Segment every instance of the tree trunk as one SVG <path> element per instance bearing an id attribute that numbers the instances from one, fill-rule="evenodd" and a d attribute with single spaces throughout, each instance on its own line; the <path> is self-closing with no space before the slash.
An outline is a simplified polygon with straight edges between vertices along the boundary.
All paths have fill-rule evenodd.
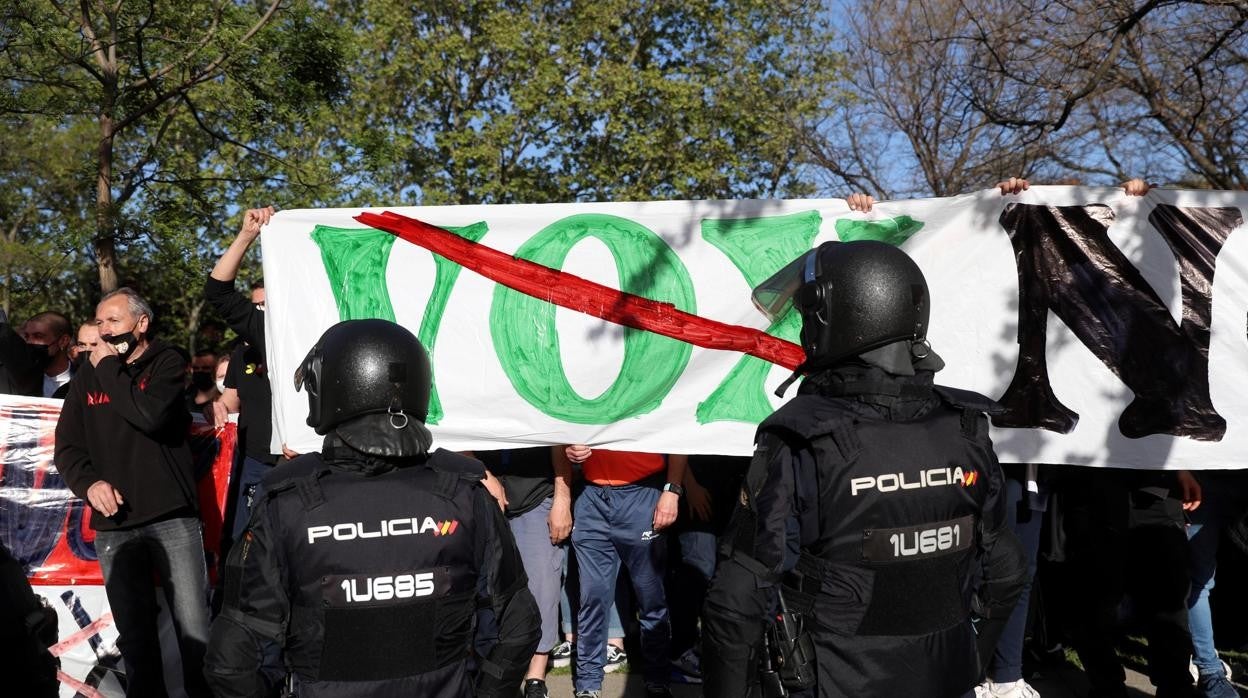
<path id="1" fill-rule="evenodd" d="M 3 297 L 0 301 L 0 310 L 2 310 L 6 316 L 11 312 L 11 281 L 13 269 L 13 265 L 11 261 L 6 260 L 4 271 L 3 288 Z M 18 230 L 22 222 L 23 215 L 19 215 L 7 234 L 6 237 L 11 249 L 15 249 L 16 238 Z"/>
<path id="2" fill-rule="evenodd" d="M 184 329 L 185 335 L 185 345 L 192 357 L 199 348 L 198 343 L 198 331 L 201 321 L 202 311 L 206 301 L 201 299 L 192 304 Z"/>
<path id="3" fill-rule="evenodd" d="M 118 288 L 118 277 L 116 262 L 115 232 L 111 183 L 113 156 L 113 121 L 110 108 L 100 115 L 101 134 L 97 154 L 96 236 L 94 242 L 94 247 L 99 273 L 101 293 L 106 294 Z"/>

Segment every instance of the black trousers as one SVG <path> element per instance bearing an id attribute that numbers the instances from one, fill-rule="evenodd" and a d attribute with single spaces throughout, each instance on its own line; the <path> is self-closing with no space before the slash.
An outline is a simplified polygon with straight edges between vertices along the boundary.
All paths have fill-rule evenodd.
<path id="1" fill-rule="evenodd" d="M 1182 506 L 1175 494 L 1158 487 L 1155 479 L 1145 481 L 1130 472 L 1086 467 L 1063 488 L 1071 580 L 1074 585 L 1070 598 L 1075 607 L 1074 643 L 1089 678 L 1092 696 L 1124 695 L 1125 670 L 1115 652 L 1122 631 L 1121 612 L 1124 598 L 1130 598 L 1133 615 L 1148 644 L 1146 655 L 1149 675 L 1156 687 L 1181 691 L 1192 683 L 1187 664 L 1192 650 L 1186 607 L 1189 584 L 1187 544 Z"/>

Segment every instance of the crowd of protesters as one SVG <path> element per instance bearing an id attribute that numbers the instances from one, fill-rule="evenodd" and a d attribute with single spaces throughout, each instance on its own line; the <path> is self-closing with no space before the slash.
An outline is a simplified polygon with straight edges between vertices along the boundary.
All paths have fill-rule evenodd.
<path id="1" fill-rule="evenodd" d="M 171 607 L 188 695 L 210 695 L 200 672 L 212 609 L 185 432 L 192 415 L 218 426 L 233 415 L 241 432 L 226 518 L 226 547 L 242 535 L 261 480 L 277 464 L 298 454 L 271 447 L 271 399 L 265 355 L 263 283 L 256 283 L 244 297 L 234 285 L 245 256 L 274 210 L 247 210 L 239 235 L 206 279 L 205 298 L 238 337 L 233 345 L 200 349 L 192 357 L 154 336 L 155 313 L 138 292 L 125 288 L 102 297 L 95 316 L 77 325 L 57 311 L 43 312 L 16 323 L 0 316 L 0 392 L 66 399 L 57 432 L 56 463 L 73 492 L 89 502 L 107 592 L 118 627 L 129 695 L 165 694 L 156 624 L 155 575 Z M 1118 645 L 1129 628 L 1145 638 L 1147 671 L 1160 696 L 1235 697 L 1227 666 L 1217 655 L 1210 597 L 1228 529 L 1242 543 L 1248 492 L 1245 471 L 1142 471 L 1043 464 L 1006 464 L 1007 515 L 1027 551 L 1029 583 L 992 657 L 982 657 L 984 677 L 976 696 L 1024 698 L 1040 695 L 1025 679 L 1068 646 L 1076 651 L 1094 696 L 1127 696 Z M 528 698 L 547 696 L 545 678 L 551 667 L 574 666 L 576 696 L 593 697 L 602 689 L 603 675 L 634 659 L 650 696 L 670 695 L 670 682 L 700 683 L 699 610 L 716 568 L 717 540 L 732 514 L 749 458 L 630 453 L 566 444 L 546 448 L 474 453 L 487 467 L 486 485 L 511 524 L 541 616 L 541 638 L 520 691 Z M 1243 623 L 1217 631 L 1233 644 L 1245 642 Z M 1002 195 L 1015 195 L 1029 187 L 1024 179 L 1001 182 Z M 871 198 L 854 194 L 850 207 L 870 211 Z M 1123 185 L 1129 194 L 1142 195 L 1149 187 L 1138 180 Z M 1228 597 L 1221 607 L 1243 614 Z"/>

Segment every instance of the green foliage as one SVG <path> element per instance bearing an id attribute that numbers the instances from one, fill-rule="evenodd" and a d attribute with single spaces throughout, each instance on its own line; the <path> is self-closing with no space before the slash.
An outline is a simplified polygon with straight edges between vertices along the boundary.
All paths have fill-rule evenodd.
<path id="1" fill-rule="evenodd" d="M 84 281 L 83 267 L 98 262 L 105 283 L 105 268 L 115 264 L 117 280 L 136 282 L 169 316 L 167 326 L 196 322 L 203 278 L 223 243 L 226 217 L 234 213 L 238 199 L 264 189 L 264 201 L 297 198 L 328 188 L 316 165 L 305 166 L 308 139 L 297 127 L 344 96 L 343 47 L 347 34 L 304 4 L 268 15 L 273 6 L 236 0 L 190 3 L 87 2 L 72 4 L 42 0 L 14 0 L 7 4 L 0 27 L 0 128 L 5 134 L 4 195 L 19 201 L 0 201 L 0 228 L 5 229 L 11 269 L 0 268 L 0 282 L 23 314 L 32 308 L 63 307 L 68 287 Z M 74 289 L 83 307 L 72 309 L 75 315 L 89 313 L 101 289 Z M 59 157 L 40 157 L 51 143 L 60 145 Z M 25 212 L 33 201 L 40 209 L 39 217 Z M 49 142 L 24 136 L 43 133 Z"/>
<path id="2" fill-rule="evenodd" d="M 87 154 L 92 146 L 91 133 L 76 124 L 63 125 L 39 115 L 24 115 L 11 119 L 0 132 L 0 304 L 15 318 L 24 318 L 46 309 L 79 310 L 77 304 L 64 302 L 75 295 L 81 277 L 73 272 L 78 269 L 90 269 L 91 259 L 86 252 L 93 226 L 88 214 L 93 171 Z"/>
<path id="3" fill-rule="evenodd" d="M 189 343 L 202 316 L 201 281 L 233 234 L 235 217 L 245 208 L 275 203 L 278 207 L 800 196 L 812 191 L 798 169 L 802 130 L 836 94 L 831 87 L 841 68 L 823 6 L 806 0 L 691 0 L 678 4 L 633 0 L 467 0 L 453 3 L 424 0 L 292 0 L 279 4 L 241 0 L 207 0 L 195 3 L 9 0 L 0 11 L 0 287 L 18 317 L 49 307 L 67 308 L 78 318 L 90 313 L 101 288 L 91 280 L 94 265 L 147 294 L 176 338 Z"/>
<path id="4" fill-rule="evenodd" d="M 352 72 L 352 112 L 339 114 L 343 138 L 360 153 L 366 194 L 379 203 L 484 203 L 801 195 L 807 191 L 796 177 L 797 126 L 811 119 L 828 96 L 826 78 L 840 66 L 836 54 L 825 49 L 830 36 L 819 4 L 799 1 L 650 3 L 633 0 L 518 2 L 483 0 L 455 3 L 382 1 L 332 4 L 344 23 L 357 27 L 360 54 Z"/>

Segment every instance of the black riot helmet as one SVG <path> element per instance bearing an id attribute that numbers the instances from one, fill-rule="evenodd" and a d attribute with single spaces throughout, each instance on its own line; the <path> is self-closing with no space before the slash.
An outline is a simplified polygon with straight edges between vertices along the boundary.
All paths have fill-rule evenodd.
<path id="1" fill-rule="evenodd" d="M 372 415 L 379 428 L 388 422 L 397 430 L 403 430 L 411 419 L 423 423 L 427 416 L 433 375 L 427 351 L 411 332 L 396 323 L 378 319 L 345 320 L 327 329 L 294 374 L 296 390 L 306 388 L 309 399 L 309 415 L 306 422 L 323 436 L 345 422 Z"/>
<path id="2" fill-rule="evenodd" d="M 927 284 L 919 267 L 907 254 L 895 246 L 877 241 L 827 242 L 798 258 L 753 291 L 755 306 L 774 321 L 794 306 L 802 315 L 803 324 L 800 337 L 807 358 L 799 370 L 806 373 L 830 367 L 846 359 L 904 340 L 911 342 L 918 357 L 930 351 L 926 339 L 930 308 Z"/>

